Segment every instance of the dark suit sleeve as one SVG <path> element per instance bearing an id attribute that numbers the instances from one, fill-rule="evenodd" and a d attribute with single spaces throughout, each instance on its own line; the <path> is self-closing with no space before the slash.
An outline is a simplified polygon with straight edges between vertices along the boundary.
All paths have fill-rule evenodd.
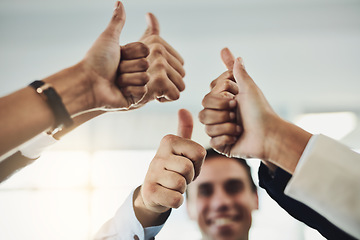
<path id="1" fill-rule="evenodd" d="M 278 167 L 274 175 L 269 175 L 269 169 L 262 163 L 261 163 L 258 174 L 259 176 L 259 185 L 266 190 L 270 197 L 274 200 L 286 211 L 293 217 L 298 220 L 304 223 L 310 227 L 315 229 L 322 235 L 326 238 L 330 240 L 354 240 L 354 238 L 343 231 L 331 223 L 325 218 L 316 212 L 312 209 L 298 201 L 293 199 L 289 197 L 284 194 L 284 190 L 286 186 L 292 175 Z"/>

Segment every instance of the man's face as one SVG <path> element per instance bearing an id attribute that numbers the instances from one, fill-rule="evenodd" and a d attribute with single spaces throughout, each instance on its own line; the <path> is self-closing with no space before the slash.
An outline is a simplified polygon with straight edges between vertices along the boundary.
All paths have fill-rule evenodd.
<path id="1" fill-rule="evenodd" d="M 247 239 L 252 220 L 251 214 L 253 210 L 258 208 L 258 201 L 257 194 L 252 192 L 249 179 L 244 167 L 234 159 L 219 156 L 207 159 L 204 163 L 200 174 L 196 180 L 188 186 L 188 199 L 187 203 L 189 215 L 192 219 L 196 220 L 205 239 L 224 240 Z"/>

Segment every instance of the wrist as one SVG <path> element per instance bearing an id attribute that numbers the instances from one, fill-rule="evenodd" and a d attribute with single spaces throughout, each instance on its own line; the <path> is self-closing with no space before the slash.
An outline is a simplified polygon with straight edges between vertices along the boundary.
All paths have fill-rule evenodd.
<path id="1" fill-rule="evenodd" d="M 134 208 L 135 214 L 137 218 L 144 228 L 153 226 L 157 226 L 163 224 L 166 220 L 169 215 L 167 212 L 163 213 L 155 212 L 147 208 L 142 197 L 141 191 L 141 187 L 138 187 L 134 192 L 133 204 Z"/>
<path id="2" fill-rule="evenodd" d="M 312 135 L 308 132 L 297 126 L 280 118 L 277 119 L 275 131 L 269 136 L 270 142 L 267 148 L 269 149 L 269 154 L 267 158 L 270 162 L 292 174 L 293 173 L 302 154 L 308 142 Z"/>
<path id="3" fill-rule="evenodd" d="M 51 84 L 55 89 L 61 98 L 66 108 L 70 115 L 73 115 L 85 111 L 89 109 L 94 108 L 94 98 L 92 88 L 92 75 L 84 66 L 81 62 L 80 63 L 65 69 L 46 78 L 43 81 Z"/>

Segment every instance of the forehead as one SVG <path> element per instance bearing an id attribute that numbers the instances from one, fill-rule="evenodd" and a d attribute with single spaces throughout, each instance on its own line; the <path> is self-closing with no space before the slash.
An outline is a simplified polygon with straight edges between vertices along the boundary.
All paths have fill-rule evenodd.
<path id="1" fill-rule="evenodd" d="M 245 167 L 240 164 L 237 160 L 225 157 L 226 156 L 217 156 L 206 159 L 201 169 L 200 175 L 198 177 L 193 183 L 193 185 L 198 185 L 202 183 L 221 183 L 225 182 L 230 179 L 240 179 L 245 182 L 250 184 L 247 173 Z"/>

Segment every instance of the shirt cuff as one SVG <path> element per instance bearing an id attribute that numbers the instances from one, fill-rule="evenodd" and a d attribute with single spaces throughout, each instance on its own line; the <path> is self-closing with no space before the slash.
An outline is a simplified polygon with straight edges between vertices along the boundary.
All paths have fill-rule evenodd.
<path id="1" fill-rule="evenodd" d="M 52 136 L 43 132 L 21 145 L 18 150 L 22 153 L 21 154 L 24 156 L 31 159 L 35 159 L 39 157 L 43 151 L 54 144 L 58 141 Z"/>
<path id="2" fill-rule="evenodd" d="M 133 197 L 136 189 L 131 192 L 131 193 L 116 213 L 114 217 L 105 224 L 103 226 L 100 230 L 95 237 L 95 239 L 103 239 L 111 240 L 109 239 L 124 240 L 132 239 L 145 240 L 149 240 L 153 239 L 161 230 L 165 223 L 161 225 L 144 228 L 143 227 L 136 217 L 133 204 Z"/>
<path id="3" fill-rule="evenodd" d="M 285 189 L 285 194 L 305 204 L 314 209 L 333 223 L 349 233 L 356 236 L 360 236 L 360 197 L 360 175 L 357 173 L 360 168 L 360 155 L 356 153 L 347 147 L 332 139 L 320 134 L 312 137 L 306 147 L 302 155 L 291 179 Z"/>

